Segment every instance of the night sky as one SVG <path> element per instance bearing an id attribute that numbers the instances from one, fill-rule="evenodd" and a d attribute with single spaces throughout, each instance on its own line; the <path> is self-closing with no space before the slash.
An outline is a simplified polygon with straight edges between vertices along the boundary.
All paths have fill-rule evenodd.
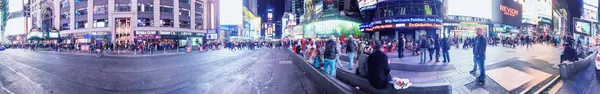
<path id="1" fill-rule="evenodd" d="M 266 15 L 268 7 L 273 8 L 274 13 L 273 14 L 273 22 L 280 22 L 285 8 L 284 9 L 285 3 L 283 3 L 287 0 L 257 0 L 258 6 L 257 10 L 258 15 L 261 15 L 261 20 L 262 18 L 263 23 L 267 22 L 267 15 Z M 278 36 L 281 36 L 281 25 L 277 25 L 276 28 L 276 33 L 274 33 Z"/>

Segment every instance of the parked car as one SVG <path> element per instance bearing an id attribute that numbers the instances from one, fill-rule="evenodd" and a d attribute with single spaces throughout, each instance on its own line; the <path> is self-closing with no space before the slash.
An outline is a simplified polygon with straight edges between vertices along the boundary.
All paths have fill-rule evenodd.
<path id="1" fill-rule="evenodd" d="M 6 49 L 5 46 L 0 46 L 0 51 L 4 51 Z"/>

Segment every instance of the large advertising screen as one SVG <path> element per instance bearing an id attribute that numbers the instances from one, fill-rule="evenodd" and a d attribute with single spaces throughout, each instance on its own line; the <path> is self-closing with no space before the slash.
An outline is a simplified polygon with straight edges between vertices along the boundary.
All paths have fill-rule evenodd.
<path id="1" fill-rule="evenodd" d="M 581 19 L 589 21 L 596 22 L 598 21 L 598 8 L 596 7 L 584 4 L 582 10 L 582 15 Z"/>
<path id="2" fill-rule="evenodd" d="M 375 5 L 378 1 L 379 0 L 358 0 L 359 8 L 359 9 L 364 7 L 369 6 Z"/>
<path id="3" fill-rule="evenodd" d="M 574 31 L 586 34 L 590 34 L 591 28 L 591 24 L 587 22 L 581 21 L 576 21 L 575 26 L 576 26 L 576 30 Z"/>
<path id="4" fill-rule="evenodd" d="M 480 18 L 491 19 L 492 17 L 492 7 L 492 0 L 448 0 L 447 3 L 448 4 L 447 15 L 454 15 L 463 16 L 476 17 Z"/>
<path id="5" fill-rule="evenodd" d="M 523 8 L 521 4 L 518 3 L 513 0 L 492 0 L 495 2 L 492 2 L 492 12 L 493 21 L 499 23 L 501 23 L 514 26 L 520 26 L 522 23 L 523 13 L 522 8 Z"/>
<path id="6" fill-rule="evenodd" d="M 598 0 L 584 0 L 582 1 L 586 4 L 588 4 L 592 6 L 598 6 Z"/>

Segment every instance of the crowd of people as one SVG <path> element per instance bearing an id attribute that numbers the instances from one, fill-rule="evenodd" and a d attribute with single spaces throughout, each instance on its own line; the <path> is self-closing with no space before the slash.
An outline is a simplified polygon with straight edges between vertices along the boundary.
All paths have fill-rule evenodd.
<path id="1" fill-rule="evenodd" d="M 303 39 L 292 42 L 292 48 L 295 53 L 303 57 L 313 64 L 314 67 L 321 69 L 330 76 L 335 76 L 335 72 L 337 68 L 348 68 L 349 70 L 353 70 L 353 64 L 358 64 L 359 66 L 356 70 L 356 74 L 367 78 L 373 87 L 381 89 L 391 84 L 393 84 L 392 77 L 389 73 L 390 71 L 389 64 L 391 63 L 390 59 L 386 53 L 387 53 L 397 50 L 399 59 L 404 57 L 404 50 L 413 51 L 414 55 L 421 55 L 421 63 L 426 63 L 426 52 L 429 52 L 429 62 L 434 61 L 433 57 L 435 53 L 435 62 L 439 62 L 439 57 L 442 56 L 443 62 L 449 63 L 450 61 L 449 55 L 450 45 L 457 42 L 446 37 L 441 38 L 436 35 L 428 36 L 422 35 L 420 40 L 409 39 L 405 39 L 403 35 L 396 39 L 381 40 L 361 39 L 356 39 L 350 35 L 347 39 L 342 38 L 338 38 L 331 36 L 327 39 Z M 481 30 L 478 31 L 478 36 L 472 39 L 475 68 L 470 72 L 473 73 L 480 69 L 480 75 L 485 75 L 483 63 L 485 59 L 485 51 L 488 44 L 487 39 L 483 35 Z M 342 53 L 346 53 L 350 59 L 349 60 L 347 65 L 343 65 L 339 59 Z M 483 84 L 484 82 L 485 76 L 479 76 L 477 79 L 477 84 Z M 358 60 L 363 60 L 356 63 L 354 62 Z M 343 66 L 336 67 L 336 65 L 341 65 Z"/>

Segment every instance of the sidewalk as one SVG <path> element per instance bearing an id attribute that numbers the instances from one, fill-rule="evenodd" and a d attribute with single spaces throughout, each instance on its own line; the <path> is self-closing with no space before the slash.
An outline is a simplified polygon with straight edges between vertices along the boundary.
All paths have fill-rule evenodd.
<path id="1" fill-rule="evenodd" d="M 390 68 L 393 70 L 389 73 L 393 76 L 410 79 L 414 83 L 427 83 L 448 82 L 452 84 L 454 94 L 467 94 L 471 93 L 476 94 L 499 93 L 532 93 L 543 85 L 549 83 L 551 79 L 558 77 L 558 69 L 551 67 L 558 63 L 558 57 L 563 48 L 557 48 L 546 45 L 537 44 L 529 49 L 519 45 L 516 49 L 500 46 L 488 46 L 486 53 L 486 58 L 485 62 L 486 70 L 486 85 L 480 86 L 475 84 L 475 79 L 480 73 L 471 74 L 469 73 L 473 68 L 472 49 L 455 49 L 453 46 L 449 52 L 451 63 L 435 62 L 420 63 L 419 56 L 414 56 L 405 50 L 405 58 L 398 58 L 397 52 L 388 52 L 387 54 L 391 61 Z M 354 72 L 359 65 L 355 62 L 352 69 L 348 70 L 348 57 L 344 52 L 341 57 L 342 65 L 335 65 L 343 67 L 338 69 Z M 427 61 L 429 61 L 429 56 L 427 52 Z M 442 56 L 439 60 L 442 61 Z M 435 52 L 433 56 L 435 57 Z"/>
<path id="2" fill-rule="evenodd" d="M 187 50 L 183 49 L 178 50 L 180 51 L 174 50 L 164 50 L 166 51 L 161 50 L 154 52 L 153 51 L 151 55 L 149 51 L 146 51 L 142 53 L 135 51 L 136 52 L 127 51 L 123 51 L 113 50 L 110 52 L 105 52 L 104 56 L 113 57 L 140 57 L 157 56 L 174 55 L 181 54 L 185 54 Z M 53 53 L 62 54 L 79 55 L 94 56 L 98 54 L 94 52 L 93 53 L 88 51 L 75 51 L 61 50 L 60 52 L 56 51 L 49 51 L 43 50 L 45 51 L 36 51 L 34 52 Z M 206 50 L 200 53 L 206 53 L 211 52 L 224 50 L 222 49 L 220 50 Z M 193 50 L 189 53 L 198 53 L 200 52 L 197 50 Z M 28 50 L 26 51 L 30 51 L 32 50 Z"/>

